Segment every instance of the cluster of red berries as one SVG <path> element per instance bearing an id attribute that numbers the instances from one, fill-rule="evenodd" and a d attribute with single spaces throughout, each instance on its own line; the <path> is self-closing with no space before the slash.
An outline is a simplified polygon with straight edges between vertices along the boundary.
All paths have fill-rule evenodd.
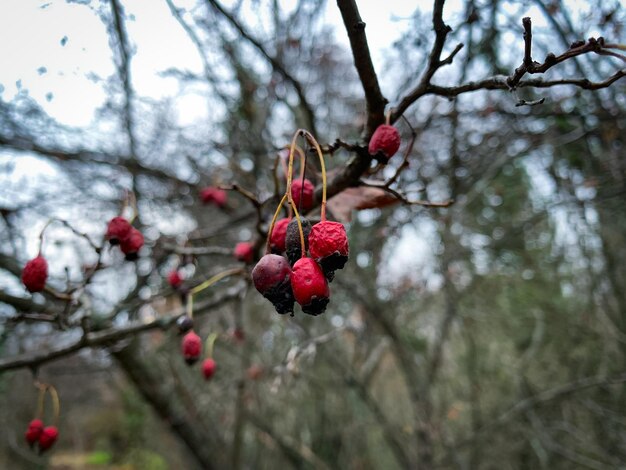
<path id="1" fill-rule="evenodd" d="M 137 259 L 139 250 L 141 249 L 144 243 L 144 238 L 141 232 L 135 228 L 124 218 L 118 215 L 109 221 L 105 237 L 111 245 L 119 245 L 127 260 L 132 261 Z"/>
<path id="2" fill-rule="evenodd" d="M 182 354 L 185 361 L 190 366 L 196 363 L 200 358 L 202 354 L 202 340 L 198 334 L 197 335 L 193 329 L 193 319 L 187 315 L 183 315 L 177 319 L 177 325 L 180 333 L 184 334 L 181 345 Z M 216 372 L 216 361 L 211 357 L 206 357 L 203 362 L 201 370 L 205 380 L 209 380 Z"/>
<path id="3" fill-rule="evenodd" d="M 32 449 L 37 444 L 40 453 L 41 453 L 49 449 L 57 440 L 59 434 L 56 426 L 48 426 L 44 427 L 44 422 L 40 419 L 33 419 L 29 424 L 26 432 L 25 433 L 25 439 Z"/>
<path id="4" fill-rule="evenodd" d="M 302 249 L 297 219 L 284 219 L 278 220 L 269 236 L 272 254 L 265 254 L 252 270 L 252 278 L 257 290 L 273 304 L 279 314 L 293 313 L 295 301 L 301 305 L 303 312 L 316 316 L 324 312 L 329 301 L 329 283 L 334 277 L 335 270 L 343 268 L 348 258 L 349 250 L 347 235 L 344 227 L 341 223 L 323 220 L 313 226 L 305 219 L 301 219 L 305 246 L 304 250 Z M 305 256 L 308 250 L 310 257 Z M 283 252 L 287 257 L 282 256 Z"/>

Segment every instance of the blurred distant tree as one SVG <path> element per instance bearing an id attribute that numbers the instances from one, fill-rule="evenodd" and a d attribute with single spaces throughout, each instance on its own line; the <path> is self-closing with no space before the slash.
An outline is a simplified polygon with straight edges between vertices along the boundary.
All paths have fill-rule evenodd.
<path id="1" fill-rule="evenodd" d="M 493 468 L 622 468 L 626 463 L 626 249 L 626 195 L 624 8 L 620 1 L 592 2 L 583 10 L 561 1 L 464 2 L 462 10 L 448 12 L 442 0 L 406 19 L 410 26 L 389 52 L 384 71 L 374 69 L 357 1 L 336 1 L 352 51 L 340 47 L 325 21 L 326 1 L 302 0 L 286 6 L 273 1 L 165 3 L 202 60 L 202 74 L 173 68 L 161 72 L 184 88 L 196 88 L 208 111 L 206 120 L 181 127 L 174 116 L 175 100 L 149 100 L 133 83 L 132 7 L 119 0 L 76 6 L 91 9 L 106 25 L 116 73 L 102 81 L 107 98 L 92 128 L 70 128 L 53 120 L 25 90 L 0 105 L 0 146 L 3 178 L 0 232 L 2 371 L 29 367 L 40 381 L 55 382 L 44 364 L 87 349 L 104 350 L 187 447 L 199 468 Z M 321 144 L 329 171 L 329 216 L 349 225 L 351 260 L 331 285 L 331 304 L 322 316 L 279 316 L 251 285 L 247 269 L 232 256 L 236 241 L 252 241 L 257 259 L 262 255 L 270 219 L 284 190 L 282 151 L 298 128 L 308 129 Z M 216 375 L 208 383 L 183 361 L 176 322 L 185 312 L 189 291 L 217 273 L 238 272 L 193 297 L 195 329 L 203 339 L 215 332 Z M 124 200 L 136 210 L 134 224 L 147 240 L 136 262 L 127 262 L 103 240 L 107 221 L 119 214 Z M 42 294 L 29 295 L 18 281 L 46 219 L 63 219 L 47 228 L 43 250 L 50 263 L 49 284 Z M 401 132 L 400 153 L 385 164 L 367 151 L 371 135 L 386 119 Z M 26 157 L 51 169 L 29 177 L 10 179 L 15 164 Z M 206 186 L 227 190 L 227 204 L 202 205 L 200 195 Z M 305 174 L 315 182 L 317 205 L 322 194 L 320 166 L 309 157 Z M 534 36 L 531 19 L 523 16 L 531 6 L 550 26 Z M 182 289 L 167 285 L 167 274 L 180 267 L 185 276 Z M 590 29 L 604 36 L 583 39 Z"/>

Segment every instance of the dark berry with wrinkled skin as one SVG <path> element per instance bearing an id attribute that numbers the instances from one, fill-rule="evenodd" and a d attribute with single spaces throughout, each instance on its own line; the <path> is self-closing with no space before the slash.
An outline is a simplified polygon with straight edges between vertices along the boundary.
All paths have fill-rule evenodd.
<path id="1" fill-rule="evenodd" d="M 42 432 L 43 432 L 44 426 L 43 422 L 39 419 L 33 419 L 29 424 L 26 432 L 25 433 L 25 438 L 28 444 L 32 447 L 36 443 L 37 443 Z"/>
<path id="2" fill-rule="evenodd" d="M 314 194 L 315 188 L 311 181 L 305 178 L 304 180 L 300 179 L 294 179 L 291 188 L 291 195 L 298 212 L 307 212 L 314 206 Z"/>
<path id="3" fill-rule="evenodd" d="M 45 451 L 51 447 L 55 443 L 58 438 L 59 432 L 58 434 L 58 429 L 54 426 L 46 426 L 42 431 L 39 437 L 38 444 L 40 453 Z"/>
<path id="4" fill-rule="evenodd" d="M 348 259 L 349 252 L 349 248 L 347 236 L 344 225 L 338 222 L 327 221 L 323 221 L 314 225 L 311 230 L 309 237 L 309 249 L 311 257 L 319 263 L 324 273 L 329 280 L 334 279 L 334 271 L 343 268 Z"/>
<path id="5" fill-rule="evenodd" d="M 383 124 L 383 125 L 378 126 L 371 138 L 368 147 L 368 152 L 374 156 L 383 156 L 383 161 L 386 161 L 396 153 L 400 147 L 401 141 L 399 133 L 396 128 L 390 125 Z"/>
<path id="6" fill-rule="evenodd" d="M 132 225 L 124 218 L 120 216 L 117 216 L 110 220 L 108 224 L 106 233 L 105 237 L 111 245 L 117 245 L 123 240 L 128 237 L 132 229 Z"/>
<path id="7" fill-rule="evenodd" d="M 291 269 L 286 259 L 279 255 L 273 254 L 267 254 L 261 258 L 252 271 L 252 279 L 257 290 L 272 303 L 279 314 L 293 313 L 294 299 L 290 281 Z"/>
<path id="8" fill-rule="evenodd" d="M 302 254 L 297 219 L 293 218 L 289 223 L 286 233 L 285 243 L 287 256 L 292 267 L 296 261 L 300 259 Z M 309 234 L 311 230 L 311 224 L 306 218 L 301 218 L 302 227 L 305 241 L 305 251 L 308 250 L 309 245 L 308 240 Z"/>
<path id="9" fill-rule="evenodd" d="M 48 266 L 47 262 L 43 256 L 40 255 L 26 263 L 24 269 L 23 269 L 21 278 L 23 283 L 29 292 L 33 293 L 43 291 L 45 286 L 48 275 Z"/>
<path id="10" fill-rule="evenodd" d="M 272 252 L 278 254 L 282 254 L 285 250 L 286 234 L 287 228 L 289 224 L 291 219 L 287 218 L 283 218 L 278 220 L 275 224 L 272 232 L 270 238 L 270 245 Z"/>
<path id="11" fill-rule="evenodd" d="M 329 288 L 327 280 L 320 266 L 311 258 L 302 258 L 294 264 L 291 279 L 291 284 L 295 299 L 301 305 L 303 312 L 313 315 L 318 315 L 324 312 L 329 301 Z"/>
<path id="12" fill-rule="evenodd" d="M 128 236 L 124 239 L 120 239 L 120 249 L 125 255 L 126 260 L 133 261 L 137 259 L 139 250 L 143 247 L 144 243 L 144 237 L 140 231 L 133 227 L 130 232 Z"/>
<path id="13" fill-rule="evenodd" d="M 186 315 L 182 315 L 177 319 L 176 324 L 179 331 L 182 334 L 186 333 L 192 329 L 194 324 L 192 318 Z"/>
<path id="14" fill-rule="evenodd" d="M 189 365 L 194 364 L 200 358 L 202 347 L 202 342 L 200 337 L 192 330 L 183 337 L 182 344 L 182 351 L 185 362 Z"/>

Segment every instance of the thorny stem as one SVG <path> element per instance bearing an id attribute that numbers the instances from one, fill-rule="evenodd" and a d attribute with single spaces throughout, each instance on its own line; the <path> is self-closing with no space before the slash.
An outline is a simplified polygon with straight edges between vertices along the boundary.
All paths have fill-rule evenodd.
<path id="1" fill-rule="evenodd" d="M 214 332 L 209 335 L 205 343 L 205 350 L 206 352 L 205 357 L 208 358 L 212 358 L 213 354 L 214 343 L 218 337 L 218 334 Z"/>

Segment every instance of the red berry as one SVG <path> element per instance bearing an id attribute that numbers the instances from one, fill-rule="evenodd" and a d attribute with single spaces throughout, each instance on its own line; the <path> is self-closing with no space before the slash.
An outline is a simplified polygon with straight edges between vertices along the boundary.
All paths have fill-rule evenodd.
<path id="1" fill-rule="evenodd" d="M 202 372 L 203 374 L 205 379 L 208 380 L 214 375 L 216 368 L 216 363 L 212 358 L 208 358 L 203 361 L 202 368 Z"/>
<path id="2" fill-rule="evenodd" d="M 307 179 L 294 179 L 291 188 L 291 193 L 294 203 L 298 209 L 299 212 L 307 212 L 314 206 L 314 192 L 315 188 L 311 181 Z"/>
<path id="3" fill-rule="evenodd" d="M 29 423 L 27 431 L 25 433 L 25 438 L 28 443 L 31 447 L 38 441 L 41 434 L 44 428 L 43 422 L 39 419 L 34 419 Z"/>
<path id="4" fill-rule="evenodd" d="M 186 363 L 190 365 L 195 363 L 200 357 L 202 348 L 202 341 L 200 337 L 192 330 L 183 337 L 182 344 L 182 352 Z"/>
<path id="5" fill-rule="evenodd" d="M 222 208 L 226 205 L 227 199 L 227 192 L 219 188 L 213 187 L 207 187 L 202 189 L 200 193 L 200 197 L 204 205 L 205 204 L 213 204 L 217 207 Z"/>
<path id="6" fill-rule="evenodd" d="M 311 230 L 309 237 L 309 249 L 311 257 L 319 263 L 326 276 L 331 280 L 334 276 L 334 270 L 343 268 L 348 258 L 349 250 L 347 235 L 343 223 L 328 221 L 323 221 L 314 225 Z"/>
<path id="7" fill-rule="evenodd" d="M 120 243 L 120 241 L 126 239 L 129 235 L 132 229 L 131 225 L 125 218 L 118 216 L 110 220 L 108 224 L 106 233 L 105 238 L 108 239 L 111 245 L 115 245 Z"/>
<path id="8" fill-rule="evenodd" d="M 293 313 L 294 299 L 290 279 L 292 271 L 286 259 L 279 255 L 273 254 L 267 254 L 261 258 L 252 271 L 252 279 L 257 290 L 272 303 L 279 314 Z"/>
<path id="9" fill-rule="evenodd" d="M 40 255 L 35 258 L 27 262 L 22 272 L 22 281 L 30 293 L 43 291 L 44 289 L 48 274 L 48 266 L 47 262 L 43 256 Z"/>
<path id="10" fill-rule="evenodd" d="M 280 254 L 285 251 L 285 245 L 287 228 L 289 224 L 291 219 L 287 218 L 282 218 L 275 223 L 273 230 L 270 237 L 270 244 L 272 252 Z"/>
<path id="11" fill-rule="evenodd" d="M 254 258 L 254 248 L 251 242 L 241 242 L 237 243 L 234 249 L 234 255 L 237 260 L 247 263 L 251 263 Z"/>
<path id="12" fill-rule="evenodd" d="M 380 153 L 388 160 L 391 157 L 398 151 L 401 141 L 399 133 L 396 128 L 390 125 L 382 124 L 376 129 L 371 138 L 369 143 L 368 150 L 371 155 L 376 155 Z"/>
<path id="13" fill-rule="evenodd" d="M 129 234 L 126 238 L 120 240 L 120 245 L 121 251 L 125 254 L 125 258 L 129 261 L 137 260 L 139 250 L 141 249 L 144 243 L 144 237 L 140 231 L 133 227 Z"/>
<path id="14" fill-rule="evenodd" d="M 300 258 L 294 265 L 291 278 L 291 284 L 295 300 L 301 305 L 303 312 L 313 315 L 317 315 L 321 313 L 325 310 L 328 303 L 330 294 L 327 280 L 320 266 L 312 258 Z"/>
<path id="15" fill-rule="evenodd" d="M 174 288 L 178 288 L 183 282 L 183 279 L 181 273 L 177 270 L 173 270 L 168 274 L 167 278 L 168 284 Z"/>
<path id="16" fill-rule="evenodd" d="M 58 429 L 54 426 L 46 426 L 42 431 L 39 437 L 39 448 L 40 452 L 43 452 L 50 448 L 56 441 L 58 437 Z"/>

